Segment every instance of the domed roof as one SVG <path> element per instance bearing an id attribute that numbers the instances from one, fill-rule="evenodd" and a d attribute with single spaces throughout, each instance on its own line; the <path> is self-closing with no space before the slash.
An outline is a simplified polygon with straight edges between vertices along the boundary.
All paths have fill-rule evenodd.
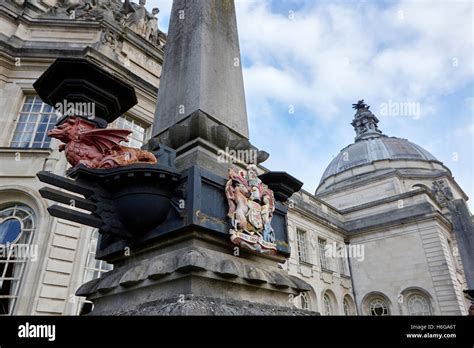
<path id="1" fill-rule="evenodd" d="M 350 145 L 341 151 L 331 162 L 322 176 L 321 183 L 327 178 L 354 167 L 365 164 L 369 164 L 375 161 L 384 160 L 409 160 L 432 161 L 438 161 L 433 155 L 421 147 L 404 139 L 393 137 L 381 136 L 374 138 L 370 138 L 362 140 Z"/>
<path id="2" fill-rule="evenodd" d="M 379 119 L 369 110 L 370 106 L 366 105 L 362 99 L 358 104 L 353 105 L 357 112 L 352 123 L 355 129 L 357 135 L 354 143 L 343 149 L 331 162 L 325 171 L 321 179 L 321 184 L 329 177 L 347 170 L 351 168 L 381 160 L 403 160 L 432 161 L 439 162 L 433 155 L 421 147 L 407 140 L 394 137 L 389 137 L 383 134 L 378 128 Z"/>

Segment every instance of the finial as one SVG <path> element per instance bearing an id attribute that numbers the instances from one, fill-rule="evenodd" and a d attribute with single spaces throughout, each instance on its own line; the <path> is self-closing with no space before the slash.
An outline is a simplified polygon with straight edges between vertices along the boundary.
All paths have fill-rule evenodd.
<path id="1" fill-rule="evenodd" d="M 364 100 L 364 99 L 360 100 L 359 100 L 357 104 L 352 104 L 353 109 L 358 110 L 364 109 L 369 110 L 370 108 L 370 106 L 365 103 Z"/>
<path id="2" fill-rule="evenodd" d="M 355 117 L 351 124 L 354 128 L 356 132 L 356 141 L 383 136 L 382 132 L 378 129 L 378 125 L 379 121 L 375 115 L 369 110 L 370 106 L 365 103 L 364 99 L 359 100 L 357 104 L 352 104 L 353 109 L 357 110 Z"/>

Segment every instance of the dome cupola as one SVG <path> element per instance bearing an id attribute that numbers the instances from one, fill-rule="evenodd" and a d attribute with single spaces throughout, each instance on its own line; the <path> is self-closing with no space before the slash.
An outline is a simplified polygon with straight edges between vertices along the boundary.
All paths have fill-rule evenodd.
<path id="1" fill-rule="evenodd" d="M 343 149 L 330 163 L 322 176 L 320 184 L 316 192 L 318 194 L 325 192 L 335 185 L 344 181 L 349 180 L 356 175 L 364 175 L 364 173 L 373 173 L 381 168 L 388 169 L 393 168 L 424 169 L 431 166 L 435 166 L 431 169 L 446 169 L 433 155 L 423 148 L 405 139 L 384 135 L 378 127 L 379 120 L 370 110 L 370 106 L 365 103 L 364 100 L 360 100 L 357 104 L 353 104 L 356 113 L 351 124 L 354 128 L 356 133 L 355 142 Z"/>

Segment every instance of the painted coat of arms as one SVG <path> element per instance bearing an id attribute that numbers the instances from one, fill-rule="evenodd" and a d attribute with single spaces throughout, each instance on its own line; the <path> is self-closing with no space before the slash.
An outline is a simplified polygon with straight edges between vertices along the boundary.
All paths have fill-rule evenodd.
<path id="1" fill-rule="evenodd" d="M 232 243 L 244 248 L 254 251 L 266 254 L 276 254 L 277 250 L 275 242 L 275 234 L 271 224 L 272 219 L 275 208 L 275 201 L 273 192 L 258 178 L 257 169 L 254 165 L 247 166 L 247 171 L 241 170 L 238 173 L 232 169 L 229 170 L 228 179 L 225 189 L 226 196 L 228 200 L 229 208 L 228 216 L 231 220 L 232 226 L 230 230 L 231 239 Z"/>

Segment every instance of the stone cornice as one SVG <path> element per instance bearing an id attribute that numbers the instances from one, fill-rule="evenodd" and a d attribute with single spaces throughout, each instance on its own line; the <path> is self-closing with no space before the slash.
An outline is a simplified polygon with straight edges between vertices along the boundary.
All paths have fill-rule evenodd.
<path id="1" fill-rule="evenodd" d="M 446 171 L 444 172 L 440 170 L 434 173 L 429 173 L 423 174 L 421 173 L 405 174 L 401 171 L 423 170 L 422 168 L 418 169 L 414 168 L 387 168 L 379 169 L 369 173 L 364 173 L 348 178 L 345 180 L 338 183 L 343 185 L 320 194 L 314 195 L 324 201 L 324 197 L 346 190 L 349 185 L 352 188 L 362 187 L 369 183 L 373 182 L 375 179 L 379 180 L 394 177 L 401 179 L 407 178 L 420 179 L 428 179 L 426 178 L 435 179 L 447 176 L 452 179 L 451 171 L 445 167 Z M 348 181 L 345 184 L 344 181 Z"/>
<path id="2" fill-rule="evenodd" d="M 429 192 L 423 189 L 419 189 L 370 203 L 340 211 L 342 215 L 392 202 L 424 194 L 430 197 L 435 205 L 425 202 L 413 205 L 400 209 L 392 210 L 377 214 L 370 215 L 362 218 L 356 218 L 352 220 L 344 222 L 322 216 L 322 212 L 307 208 L 311 205 L 301 201 L 296 203 L 290 212 L 301 215 L 305 218 L 329 228 L 334 232 L 342 234 L 345 237 L 350 237 L 355 234 L 371 232 L 377 229 L 400 225 L 400 223 L 406 223 L 420 221 L 428 217 L 436 219 L 448 228 L 452 225 L 449 220 L 441 213 L 442 208 L 437 204 L 433 195 Z M 362 227 L 357 227 L 357 224 L 362 224 Z"/>
<path id="3" fill-rule="evenodd" d="M 342 234 L 345 234 L 344 225 L 342 221 L 338 221 L 337 219 L 332 217 L 328 214 L 323 213 L 323 212 L 316 209 L 309 209 L 312 205 L 303 201 L 299 199 L 294 201 L 294 205 L 290 210 L 291 213 L 297 213 L 312 221 L 337 231 Z M 323 214 L 328 215 L 326 217 L 321 214 Z"/>
<path id="4" fill-rule="evenodd" d="M 152 44 L 129 28 L 122 28 L 116 23 L 111 21 L 107 18 L 96 20 L 74 20 L 58 17 L 32 17 L 29 13 L 25 12 L 19 13 L 9 4 L 3 3 L 5 4 L 0 4 L 0 16 L 4 14 L 10 17 L 13 21 L 21 23 L 28 27 L 58 27 L 82 29 L 90 30 L 92 28 L 97 28 L 97 30 L 107 29 L 113 31 L 119 40 L 126 41 L 139 50 L 145 55 L 150 57 L 155 60 L 158 64 L 162 64 L 164 52 L 162 47 L 158 47 Z M 47 42 L 41 42 L 41 46 L 47 45 Z"/>
<path id="5" fill-rule="evenodd" d="M 450 170 L 443 165 L 446 171 L 437 170 L 431 173 L 416 173 L 413 171 L 422 170 L 424 169 L 406 168 L 396 168 L 380 173 L 373 172 L 375 175 L 359 180 L 362 176 L 367 176 L 368 173 L 360 174 L 349 179 L 355 179 L 355 182 L 348 182 L 342 186 L 336 188 L 330 191 L 315 196 L 325 201 L 323 197 L 346 190 L 349 185 L 352 188 L 361 187 L 375 180 L 373 179 L 384 179 L 392 177 L 395 177 L 399 179 L 431 179 L 433 180 L 445 177 L 450 180 L 448 181 L 455 186 L 458 191 L 463 197 L 463 199 L 468 200 L 468 197 L 459 185 L 454 179 Z M 414 173 L 404 173 L 412 171 Z"/>
<path id="6" fill-rule="evenodd" d="M 111 58 L 103 54 L 95 49 L 91 47 L 87 47 L 84 51 L 84 56 L 89 58 L 95 62 L 100 65 L 113 66 L 117 68 L 122 71 L 123 75 L 136 81 L 134 85 L 134 89 L 139 89 L 146 93 L 156 101 L 156 93 L 158 92 L 158 88 L 150 83 L 146 81 L 136 74 L 120 65 L 115 63 Z M 109 64 L 104 64 L 105 61 Z"/>
<path id="7" fill-rule="evenodd" d="M 340 211 L 341 214 L 345 214 L 352 213 L 358 211 L 367 209 L 373 207 L 379 206 L 384 204 L 409 198 L 424 194 L 428 195 L 436 205 L 437 208 L 442 209 L 442 207 L 438 204 L 434 195 L 429 191 L 425 189 L 421 188 L 416 190 L 415 190 L 388 197 L 378 200 L 344 209 Z"/>
<path id="8" fill-rule="evenodd" d="M 370 233 L 380 229 L 394 227 L 414 222 L 418 222 L 429 219 L 436 219 L 436 220 L 449 228 L 451 224 L 444 216 L 429 203 L 425 202 L 407 207 L 361 218 L 346 222 L 345 225 L 347 232 L 350 237 L 361 234 Z"/>

